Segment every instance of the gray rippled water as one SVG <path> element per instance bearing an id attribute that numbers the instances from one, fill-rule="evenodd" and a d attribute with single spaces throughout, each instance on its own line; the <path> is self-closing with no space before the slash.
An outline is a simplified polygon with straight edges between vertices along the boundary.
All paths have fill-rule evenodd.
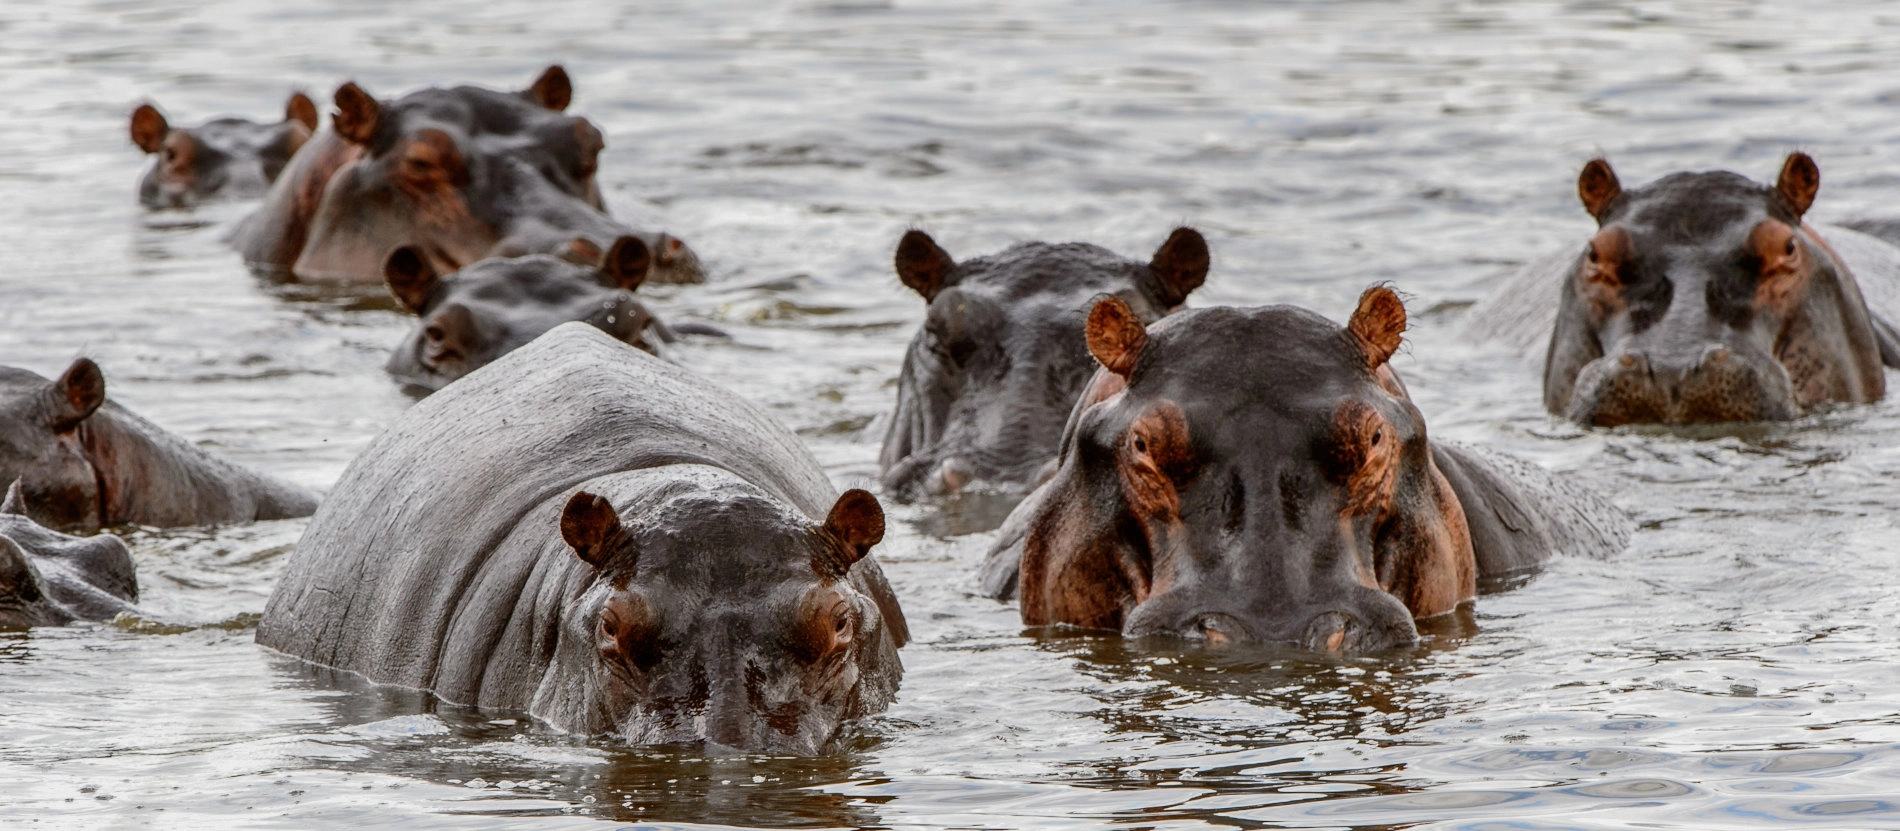
<path id="1" fill-rule="evenodd" d="M 841 485 L 870 482 L 900 357 L 922 307 L 890 274 L 890 250 L 905 227 L 924 227 L 955 254 L 987 253 L 1018 239 L 1089 240 L 1141 256 L 1184 221 L 1207 233 L 1216 265 L 1196 304 L 1298 303 L 1341 319 L 1367 283 L 1389 281 L 1408 294 L 1416 326 L 1398 362 L 1435 433 L 1516 453 L 1609 493 L 1641 522 L 1630 551 L 1606 561 L 1560 559 L 1534 578 L 1497 586 L 1406 656 L 1340 662 L 1023 633 L 1013 608 L 969 596 L 983 550 L 996 504 L 901 510 L 881 553 L 916 633 L 899 702 L 814 759 L 720 758 L 579 742 L 502 714 L 470 711 L 317 671 L 253 645 L 253 625 L 303 522 L 125 534 L 139 564 L 150 619 L 0 634 L 0 821 L 43 827 L 404 825 L 475 828 L 623 820 L 675 827 L 1900 828 L 1900 535 L 1900 403 L 1887 402 L 1744 431 L 1578 430 L 1542 413 L 1533 366 L 1461 337 L 1460 313 L 1513 266 L 1581 238 L 1591 226 L 1573 196 L 1577 168 L 1600 151 L 1633 183 L 1679 169 L 1728 168 L 1767 179 L 1792 148 L 1812 153 L 1824 173 L 1816 220 L 1900 213 L 1900 11 L 1874 2 L 1113 2 L 938 3 L 869 0 L 554 5 L 506 0 L 404 4 L 19 0 L 0 7 L 0 361 L 52 374 L 83 353 L 103 365 L 114 398 L 210 449 L 322 490 L 410 402 L 380 371 L 407 322 L 382 298 L 273 287 L 251 277 L 219 239 L 246 205 L 147 214 L 133 200 L 142 157 L 126 140 L 125 117 L 147 97 L 182 124 L 225 113 L 272 115 L 292 87 L 323 98 L 345 78 L 386 95 L 437 82 L 521 86 L 554 61 L 576 79 L 575 107 L 608 135 L 600 179 L 616 214 L 662 220 L 705 255 L 709 284 L 650 291 L 661 313 L 724 325 L 735 341 L 689 344 L 679 361 L 763 403 L 807 439 Z"/>

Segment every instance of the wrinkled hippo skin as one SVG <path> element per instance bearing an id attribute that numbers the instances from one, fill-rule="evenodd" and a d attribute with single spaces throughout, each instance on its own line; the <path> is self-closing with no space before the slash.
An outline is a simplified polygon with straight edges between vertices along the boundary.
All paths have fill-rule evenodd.
<path id="1" fill-rule="evenodd" d="M 640 743 L 699 742 L 756 752 L 816 754 L 845 720 L 885 709 L 903 673 L 896 650 L 909 638 L 902 612 L 869 547 L 882 536 L 882 511 L 867 492 L 837 493 L 797 438 L 749 402 L 584 324 L 570 322 L 418 403 L 353 462 L 302 538 L 258 630 L 257 642 L 325 666 L 356 672 L 374 681 L 428 690 L 447 702 L 526 713 L 561 730 Z"/>
<path id="2" fill-rule="evenodd" d="M 646 277 L 650 256 L 643 240 L 629 236 L 616 242 L 599 267 L 580 266 L 548 255 L 485 259 L 454 274 L 438 275 L 427 257 L 410 245 L 395 250 L 385 265 L 385 280 L 395 298 L 420 319 L 387 361 L 386 370 L 402 383 L 434 391 L 532 340 L 563 322 L 582 321 L 626 343 L 658 355 L 660 343 L 674 341 L 673 333 L 632 294 Z"/>
<path id="3" fill-rule="evenodd" d="M 1544 366 L 1544 402 L 1551 412 L 1585 425 L 1606 426 L 1639 423 L 1681 424 L 1788 420 L 1822 405 L 1867 403 L 1884 396 L 1884 366 L 1900 365 L 1900 344 L 1889 324 L 1871 311 L 1852 263 L 1802 219 L 1819 190 L 1819 167 L 1802 152 L 1789 155 L 1774 185 L 1761 185 L 1732 172 L 1678 172 L 1636 189 L 1624 190 L 1606 160 L 1589 161 L 1579 178 L 1579 197 L 1600 227 L 1582 250 L 1541 261 L 1472 313 L 1473 332 L 1509 340 L 1508 329 L 1539 320 L 1535 307 L 1548 303 L 1550 287 L 1557 287 L 1555 318 L 1550 320 Z"/>
<path id="4" fill-rule="evenodd" d="M 693 251 L 665 233 L 638 234 L 606 215 L 595 175 L 605 138 L 587 119 L 563 114 L 573 92 L 567 75 L 557 66 L 549 68 L 527 91 L 501 92 L 469 86 L 424 89 L 384 103 L 350 82 L 337 89 L 331 129 L 316 135 L 273 185 L 263 204 L 237 228 L 231 242 L 255 268 L 305 281 L 372 282 L 382 279 L 382 263 L 398 247 L 411 246 L 424 253 L 437 273 L 450 273 L 485 258 L 567 253 L 580 243 L 603 251 L 621 236 L 638 235 L 654 253 L 649 282 L 700 282 L 704 277 Z"/>
<path id="5" fill-rule="evenodd" d="M 173 129 L 155 105 L 143 104 L 134 111 L 129 122 L 132 142 L 154 159 L 139 181 L 140 203 L 151 208 L 186 208 L 214 199 L 250 198 L 263 195 L 318 126 L 318 115 L 314 103 L 301 92 L 290 95 L 283 120 L 272 124 L 231 117 L 216 119 L 195 127 Z"/>
<path id="6" fill-rule="evenodd" d="M 1025 242 L 999 253 L 957 262 L 922 231 L 908 231 L 898 246 L 894 262 L 900 279 L 928 302 L 925 321 L 908 348 L 899 379 L 896 406 L 885 437 L 879 462 L 884 493 L 903 501 L 950 494 L 971 487 L 1026 492 L 1055 455 L 1065 419 L 1095 368 L 1081 337 L 1086 310 L 1097 295 L 1120 296 L 1147 323 L 1174 311 L 1206 279 L 1210 256 L 1202 235 L 1190 228 L 1176 229 L 1147 263 L 1129 260 L 1092 244 Z"/>
<path id="7" fill-rule="evenodd" d="M 1173 636 L 1215 643 L 1241 642 L 1357 654 L 1410 644 L 1418 638 L 1414 619 L 1446 614 L 1475 595 L 1477 579 L 1533 568 L 1554 552 L 1601 556 L 1621 550 L 1630 531 L 1626 516 L 1600 498 L 1517 461 L 1430 441 L 1420 414 L 1386 362 L 1401 342 L 1406 312 L 1390 288 L 1368 289 L 1346 328 L 1294 306 L 1182 311 L 1144 330 L 1139 317 L 1114 298 L 1098 303 L 1088 320 L 1088 347 L 1104 368 L 1076 407 L 1055 474 L 1007 520 L 980 576 L 986 593 L 1001 597 L 1017 591 L 1024 623 L 1116 630 L 1128 636 Z"/>
<path id="8" fill-rule="evenodd" d="M 165 527 L 300 517 L 313 513 L 317 499 L 310 492 L 245 469 L 218 458 L 105 399 L 104 375 L 93 361 L 81 357 L 55 381 L 18 368 L 0 367 L 0 481 L 20 480 L 23 512 L 45 526 L 63 530 L 89 530 L 125 523 Z"/>
<path id="9" fill-rule="evenodd" d="M 39 525 L 25 514 L 20 484 L 16 480 L 0 503 L 0 629 L 66 624 L 79 620 L 102 620 L 130 610 L 139 597 L 135 571 L 129 551 L 122 541 L 108 533 L 87 538 L 62 534 Z"/>

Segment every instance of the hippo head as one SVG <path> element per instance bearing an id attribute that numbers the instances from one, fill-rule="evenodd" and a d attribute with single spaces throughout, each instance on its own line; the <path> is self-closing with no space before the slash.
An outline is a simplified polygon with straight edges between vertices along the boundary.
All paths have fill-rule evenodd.
<path id="1" fill-rule="evenodd" d="M 1021 560 L 1021 605 L 1024 622 L 1117 629 L 1129 636 L 1175 636 L 1215 643 L 1238 642 L 1308 648 L 1332 653 L 1373 651 L 1414 642 L 1414 619 L 1450 612 L 1475 593 L 1475 560 L 1461 504 L 1434 462 L 1424 422 L 1386 362 L 1400 344 L 1406 312 L 1390 288 L 1368 289 L 1346 328 L 1294 306 L 1183 311 L 1144 330 L 1140 317 L 1114 297 L 1097 304 L 1087 323 L 1088 347 L 1105 368 L 1078 406 L 1056 474 L 1027 505 L 1033 506 Z"/>
<path id="2" fill-rule="evenodd" d="M 300 92 L 290 95 L 283 122 L 261 123 L 239 118 L 220 118 L 192 128 L 172 128 L 157 108 L 150 104 L 140 105 L 131 116 L 130 131 L 133 143 L 156 159 L 139 181 L 140 203 L 153 208 L 189 207 L 215 197 L 249 197 L 263 194 L 296 152 L 308 141 L 318 124 L 318 113 L 312 100 Z"/>
<path id="3" fill-rule="evenodd" d="M 385 368 L 404 383 L 435 390 L 525 344 L 563 322 L 583 321 L 633 346 L 657 353 L 663 330 L 655 317 L 632 294 L 646 277 L 651 255 L 639 237 L 627 236 L 617 240 L 596 269 L 544 255 L 484 259 L 453 274 L 438 275 L 430 258 L 413 246 L 399 247 L 385 261 L 385 280 L 400 304 L 420 316 L 416 326 L 392 354 Z"/>
<path id="4" fill-rule="evenodd" d="M 1191 228 L 1177 228 L 1147 263 L 1126 259 L 1092 244 L 1021 243 L 995 255 L 956 262 L 923 231 L 908 231 L 898 246 L 894 263 L 900 279 L 928 302 L 924 323 L 909 346 L 900 375 L 896 408 L 879 458 L 885 492 L 902 501 L 944 495 L 981 484 L 1007 490 L 1027 490 L 1054 458 L 1068 412 L 1095 368 L 1084 346 L 1083 327 L 1086 307 L 1101 294 L 1117 295 L 1144 321 L 1152 321 L 1177 308 L 1206 278 L 1210 257 L 1204 238 Z"/>
<path id="5" fill-rule="evenodd" d="M 0 503 L 0 629 L 66 624 L 76 619 L 104 619 L 128 608 L 138 597 L 136 575 L 129 550 L 120 539 L 107 533 L 91 537 L 74 537 L 52 531 L 34 522 L 26 513 L 21 481 L 15 480 Z"/>
<path id="6" fill-rule="evenodd" d="M 321 188 L 304 243 L 291 269 L 301 279 L 372 280 L 388 252 L 410 245 L 439 273 L 449 273 L 485 258 L 566 253 L 577 236 L 603 248 L 630 231 L 606 215 L 595 176 L 605 137 L 589 120 L 564 113 L 573 91 L 565 71 L 554 65 L 523 92 L 501 92 L 468 86 L 419 90 L 392 102 L 381 102 L 352 82 L 335 91 L 334 130 L 343 142 L 327 180 L 311 182 Z M 679 240 L 660 233 L 645 239 L 653 254 L 651 281 L 695 282 L 701 279 L 697 259 Z"/>
<path id="7" fill-rule="evenodd" d="M 882 668 L 897 665 L 896 646 L 878 603 L 854 588 L 849 571 L 882 537 L 885 519 L 875 498 L 863 490 L 846 491 L 817 528 L 790 508 L 754 489 L 699 490 L 684 487 L 635 524 L 623 524 L 608 500 L 583 491 L 571 498 L 561 520 L 561 536 L 596 573 L 591 584 L 569 604 L 555 660 L 562 665 L 592 667 L 579 683 L 588 705 L 624 741 L 639 744 L 702 742 L 747 752 L 816 754 L 846 719 L 882 709 L 895 691 Z"/>
<path id="8" fill-rule="evenodd" d="M 20 511 L 48 528 L 97 530 L 102 523 L 105 489 L 89 458 L 81 436 L 83 425 L 105 402 L 105 382 L 99 367 L 89 359 L 79 358 L 54 382 L 26 371 L 0 367 L 0 481 L 20 480 Z"/>
<path id="9" fill-rule="evenodd" d="M 1674 173 L 1642 188 L 1624 191 L 1607 161 L 1589 161 L 1579 179 L 1579 196 L 1600 226 L 1564 282 L 1545 368 L 1545 404 L 1550 411 L 1587 425 L 1610 426 L 1632 423 L 1680 424 L 1791 419 L 1817 403 L 1875 401 L 1885 392 L 1877 342 L 1856 284 L 1825 243 L 1801 221 L 1819 189 L 1819 169 L 1805 153 L 1789 155 L 1773 187 L 1727 172 Z"/>

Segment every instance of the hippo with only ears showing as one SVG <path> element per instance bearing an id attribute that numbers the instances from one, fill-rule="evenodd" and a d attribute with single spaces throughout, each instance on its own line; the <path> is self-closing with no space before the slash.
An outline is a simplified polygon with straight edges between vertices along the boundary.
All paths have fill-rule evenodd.
<path id="1" fill-rule="evenodd" d="M 0 629 L 66 624 L 78 620 L 104 620 L 130 610 L 139 597 L 132 555 L 122 541 L 108 533 L 86 538 L 69 536 L 43 527 L 26 515 L 19 481 L 13 482 L 0 504 Z"/>
<path id="2" fill-rule="evenodd" d="M 1087 347 L 1103 367 L 1077 405 L 1063 441 L 1057 472 L 1010 515 L 983 569 L 983 588 L 995 597 L 1019 593 L 1023 623 L 1118 630 L 1125 635 L 1292 646 L 1332 653 L 1370 652 L 1415 642 L 1414 619 L 1446 614 L 1475 596 L 1477 579 L 1533 568 L 1555 551 L 1603 556 L 1621 550 L 1631 530 L 1627 518 L 1608 502 L 1524 463 L 1429 440 L 1422 417 L 1387 362 L 1400 345 L 1406 312 L 1390 288 L 1368 289 L 1346 328 L 1294 306 L 1183 311 L 1149 327 L 1118 298 L 1098 302 L 1087 322 Z"/>
<path id="3" fill-rule="evenodd" d="M 106 400 L 104 375 L 93 361 L 81 357 L 55 381 L 17 368 L 0 367 L 0 481 L 20 480 L 23 512 L 50 528 L 91 530 L 123 523 L 165 527 L 301 517 L 313 513 L 318 500 L 308 490 L 232 465 Z"/>
<path id="4" fill-rule="evenodd" d="M 232 242 L 252 266 L 307 281 L 372 282 L 382 279 L 383 260 L 397 247 L 414 246 L 439 274 L 456 271 L 485 258 L 567 253 L 577 237 L 603 249 L 633 231 L 606 214 L 595 175 L 605 138 L 588 120 L 563 113 L 574 93 L 565 70 L 553 65 L 523 92 L 501 92 L 470 86 L 424 89 L 384 103 L 350 82 L 337 89 L 331 130 L 317 134 L 289 165 L 258 208 L 236 228 Z M 705 277 L 693 252 L 671 235 L 638 234 L 653 252 L 649 283 L 700 282 Z"/>
<path id="5" fill-rule="evenodd" d="M 579 265 L 547 255 L 484 259 L 454 274 L 438 275 L 427 257 L 410 245 L 392 252 L 385 265 L 385 281 L 400 304 L 420 316 L 416 326 L 390 356 L 385 369 L 401 382 L 432 391 L 520 347 L 563 322 L 582 321 L 630 345 L 658 354 L 660 343 L 675 341 L 674 333 L 632 294 L 646 277 L 650 259 L 647 247 L 637 236 L 621 237 L 596 267 Z"/>
<path id="6" fill-rule="evenodd" d="M 1027 491 L 1055 456 L 1064 420 L 1095 369 L 1081 337 L 1085 310 L 1095 297 L 1106 293 L 1121 297 L 1145 323 L 1174 311 L 1206 280 L 1210 255 L 1202 235 L 1190 228 L 1177 228 L 1146 263 L 1127 259 L 1091 244 L 1023 242 L 1001 252 L 957 262 L 921 230 L 904 234 L 894 260 L 899 278 L 927 301 L 926 320 L 909 345 L 900 375 L 896 406 L 878 459 L 885 492 L 905 502 L 980 487 Z"/>
<path id="7" fill-rule="evenodd" d="M 1591 160 L 1580 174 L 1577 192 L 1599 228 L 1586 245 L 1529 265 L 1470 315 L 1473 331 L 1522 346 L 1544 345 L 1544 403 L 1550 412 L 1583 424 L 1607 427 L 1635 423 L 1679 424 L 1789 420 L 1826 404 L 1870 403 L 1884 397 L 1884 366 L 1900 366 L 1900 336 L 1869 304 L 1868 288 L 1889 300 L 1900 271 L 1900 251 L 1851 230 L 1829 228 L 1826 237 L 1802 220 L 1818 193 L 1820 172 L 1810 156 L 1790 153 L 1774 185 L 1762 185 L 1732 172 L 1677 172 L 1639 188 L 1625 190 L 1606 160 Z"/>
<path id="8" fill-rule="evenodd" d="M 903 671 L 896 651 L 909 639 L 903 613 L 870 548 L 883 537 L 883 514 L 874 496 L 854 489 L 839 496 L 799 439 L 751 403 L 584 324 L 568 322 L 416 404 L 353 462 L 305 532 L 257 631 L 258 643 L 319 664 L 360 674 L 373 681 L 427 690 L 448 702 L 526 713 L 562 730 L 641 743 L 699 742 L 752 752 L 816 754 L 846 720 L 882 711 L 893 698 Z"/>
<path id="9" fill-rule="evenodd" d="M 274 123 L 260 123 L 241 118 L 219 118 L 195 127 L 173 128 L 153 104 L 140 105 L 131 116 L 130 135 L 133 143 L 156 159 L 139 180 L 140 203 L 152 208 L 189 207 L 214 198 L 242 198 L 262 196 L 319 125 L 315 104 L 301 92 L 290 95 L 284 120 Z"/>

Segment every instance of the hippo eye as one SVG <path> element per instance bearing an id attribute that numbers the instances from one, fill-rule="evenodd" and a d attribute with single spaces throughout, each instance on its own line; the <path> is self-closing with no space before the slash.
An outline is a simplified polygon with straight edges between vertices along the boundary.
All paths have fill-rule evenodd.
<path id="1" fill-rule="evenodd" d="M 1380 444 L 1383 438 L 1383 428 L 1380 428 L 1375 431 L 1370 440 L 1372 445 L 1376 446 Z"/>
<path id="2" fill-rule="evenodd" d="M 1596 246 L 1593 241 L 1588 247 L 1587 256 L 1588 260 L 1593 263 L 1599 262 L 1599 254 Z"/>
<path id="3" fill-rule="evenodd" d="M 432 341 L 442 341 L 446 336 L 446 332 L 439 326 L 435 325 L 431 325 L 425 328 L 424 333 L 425 337 Z"/>
<path id="4" fill-rule="evenodd" d="M 1133 447 L 1137 453 L 1144 454 L 1147 452 L 1147 444 L 1143 436 L 1137 435 L 1133 437 Z"/>
<path id="5" fill-rule="evenodd" d="M 1796 245 L 1794 239 L 1791 237 L 1787 242 L 1784 251 L 1784 256 L 1794 256 Z"/>

